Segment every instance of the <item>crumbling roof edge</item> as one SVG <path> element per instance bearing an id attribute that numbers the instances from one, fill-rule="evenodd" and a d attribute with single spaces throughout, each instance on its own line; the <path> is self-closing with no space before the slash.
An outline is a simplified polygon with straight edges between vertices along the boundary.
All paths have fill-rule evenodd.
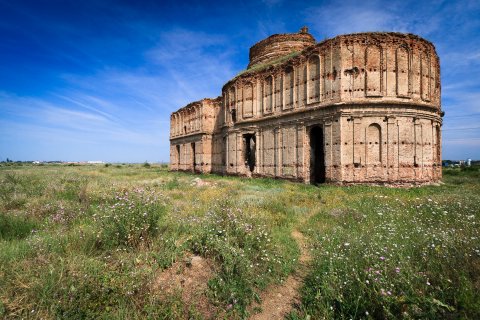
<path id="1" fill-rule="evenodd" d="M 179 112 L 190 108 L 194 106 L 199 105 L 205 102 L 207 102 L 220 103 L 222 98 L 223 97 L 219 96 L 215 98 L 203 98 L 203 99 L 191 102 L 184 106 L 173 112 L 172 111 L 172 115 Z"/>
<path id="2" fill-rule="evenodd" d="M 280 64 L 286 64 L 290 59 L 294 60 L 296 56 L 320 46 L 326 43 L 334 41 L 345 37 L 352 36 L 359 36 L 366 35 L 364 36 L 386 35 L 390 35 L 401 36 L 411 38 L 422 41 L 432 46 L 436 54 L 436 49 L 432 42 L 418 35 L 410 33 L 406 33 L 389 31 L 376 31 L 374 32 L 365 32 L 347 33 L 338 35 L 334 37 L 325 39 L 314 44 L 300 51 L 295 52 L 291 57 L 285 59 L 288 55 L 280 57 L 280 58 L 270 62 L 266 63 L 263 67 L 250 69 L 245 69 L 241 71 L 234 77 L 225 83 L 222 87 L 222 92 L 224 91 L 225 87 L 239 78 L 244 77 L 248 75 L 256 73 L 274 66 Z"/>

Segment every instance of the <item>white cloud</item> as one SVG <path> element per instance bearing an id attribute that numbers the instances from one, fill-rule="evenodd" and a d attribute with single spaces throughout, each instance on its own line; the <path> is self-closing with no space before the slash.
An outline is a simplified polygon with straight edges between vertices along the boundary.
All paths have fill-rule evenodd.
<path id="1" fill-rule="evenodd" d="M 306 21 L 316 33 L 329 37 L 349 33 L 375 31 L 405 31 L 406 27 L 402 19 L 389 10 L 375 2 L 343 1 L 345 2 L 336 2 L 317 7 L 311 7 L 306 10 Z"/>
<path id="2" fill-rule="evenodd" d="M 409 33 L 414 33 L 423 36 L 427 36 L 439 29 L 444 21 L 442 14 L 435 9 L 440 6 L 435 4 L 416 1 L 388 2 L 372 0 L 362 1 L 350 0 L 329 2 L 324 5 L 310 7 L 305 10 L 307 23 L 311 26 L 314 31 L 322 36 L 331 37 L 342 34 L 361 32 L 389 31 Z"/>
<path id="3" fill-rule="evenodd" d="M 88 76 L 66 74 L 62 76 L 67 85 L 65 89 L 57 90 L 47 97 L 23 97 L 0 92 L 0 114 L 10 115 L 1 124 L 0 132 L 14 140 L 22 139 L 34 143 L 47 143 L 53 146 L 63 145 L 62 149 L 76 149 L 76 145 L 97 145 L 103 143 L 106 149 L 114 148 L 112 145 L 125 145 L 124 154 L 133 157 L 128 150 L 137 146 L 149 146 L 160 159 L 166 161 L 169 156 L 169 121 L 170 113 L 192 101 L 207 97 L 215 97 L 221 94 L 221 86 L 235 74 L 231 65 L 230 52 L 224 50 L 227 41 L 222 37 L 199 32 L 178 29 L 160 34 L 158 45 L 145 52 L 148 68 L 142 67 L 132 70 L 121 70 L 117 68 L 105 68 Z M 83 153 L 88 154 L 92 153 L 91 148 L 86 148 Z M 99 158 L 93 155 L 85 158 Z"/>
<path id="4" fill-rule="evenodd" d="M 232 65 L 232 52 L 228 48 L 228 39 L 222 36 L 182 29 L 175 29 L 160 34 L 157 46 L 146 53 L 146 57 L 160 69 L 167 72 L 163 74 L 162 81 L 166 81 L 165 85 L 172 86 L 171 90 L 174 97 L 185 97 L 189 100 L 186 103 L 206 97 L 215 97 L 221 94 L 221 88 L 225 82 L 234 76 L 235 71 Z"/>

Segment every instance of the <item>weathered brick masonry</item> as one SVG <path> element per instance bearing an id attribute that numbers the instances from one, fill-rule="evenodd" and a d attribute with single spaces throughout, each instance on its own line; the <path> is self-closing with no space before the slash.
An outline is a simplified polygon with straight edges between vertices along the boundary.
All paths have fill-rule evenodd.
<path id="1" fill-rule="evenodd" d="M 317 43 L 304 27 L 299 33 L 273 35 L 250 48 L 250 62 L 247 70 L 225 84 L 220 97 L 191 103 L 171 114 L 171 132 L 170 169 L 177 170 L 252 176 L 269 176 L 313 183 L 326 181 L 351 183 L 380 182 L 424 183 L 441 180 L 441 113 L 439 60 L 433 44 L 415 35 L 396 33 L 363 33 L 343 35 Z"/>

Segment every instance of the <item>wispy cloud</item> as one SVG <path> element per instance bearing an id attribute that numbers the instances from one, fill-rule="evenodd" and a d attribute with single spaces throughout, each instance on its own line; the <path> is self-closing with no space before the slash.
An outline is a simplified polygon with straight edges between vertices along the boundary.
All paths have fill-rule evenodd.
<path id="1" fill-rule="evenodd" d="M 463 20 L 460 28 L 471 28 L 473 23 L 465 18 L 465 7 L 463 2 L 445 1 L 421 1 L 409 0 L 398 2 L 392 1 L 388 2 L 376 0 L 357 1 L 353 0 L 327 2 L 317 6 L 310 6 L 305 11 L 306 20 L 317 33 L 330 37 L 340 34 L 359 32 L 382 31 L 409 32 L 427 37 L 441 30 L 445 33 L 445 28 L 451 24 Z M 478 5 L 471 3 L 470 7 L 478 9 Z"/>
<path id="2" fill-rule="evenodd" d="M 347 33 L 374 31 L 395 31 L 406 32 L 407 26 L 403 19 L 395 13 L 394 4 L 389 8 L 382 5 L 377 1 L 343 1 L 337 2 L 329 3 L 315 7 L 310 7 L 305 10 L 307 23 L 311 26 L 312 30 L 317 33 L 326 37 L 330 37 Z"/>
<path id="3" fill-rule="evenodd" d="M 174 85 L 173 91 L 176 96 L 187 97 L 191 100 L 197 100 L 208 96 L 215 97 L 221 94 L 220 90 L 223 84 L 235 74 L 234 69 L 231 64 L 232 58 L 232 51 L 228 49 L 228 39 L 224 36 L 182 29 L 173 29 L 160 34 L 157 46 L 146 53 L 146 56 L 153 64 L 167 72 L 169 83 Z"/>
<path id="4" fill-rule="evenodd" d="M 156 45 L 144 52 L 147 68 L 141 66 L 135 69 L 123 70 L 116 68 L 102 68 L 92 75 L 63 74 L 62 78 L 68 84 L 66 88 L 52 92 L 50 96 L 42 98 L 19 96 L 0 91 L 0 115 L 3 119 L 0 130 L 1 134 L 37 141 L 47 142 L 52 146 L 71 141 L 73 145 L 64 148 L 74 148 L 73 144 L 83 144 L 92 145 L 102 143 L 146 145 L 150 145 L 159 159 L 167 161 L 169 157 L 168 139 L 169 135 L 169 117 L 171 112 L 192 101 L 207 97 L 215 97 L 221 93 L 221 87 L 234 73 L 228 51 L 224 49 L 226 40 L 224 37 L 183 29 L 160 32 Z M 134 161 L 135 157 L 126 150 L 122 150 L 128 161 Z"/>

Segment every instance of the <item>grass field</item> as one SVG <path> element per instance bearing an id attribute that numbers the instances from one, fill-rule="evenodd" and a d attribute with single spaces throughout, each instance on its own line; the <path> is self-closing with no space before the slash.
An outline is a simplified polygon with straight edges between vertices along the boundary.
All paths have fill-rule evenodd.
<path id="1" fill-rule="evenodd" d="M 286 316 L 290 319 L 411 319 L 480 319 L 480 172 L 478 168 L 444 170 L 444 185 L 404 189 L 369 186 L 344 187 L 325 185 L 319 187 L 269 179 L 247 179 L 168 172 L 167 168 L 155 165 L 97 165 L 65 166 L 61 165 L 21 166 L 0 166 L 0 317 L 39 319 L 117 319 L 148 318 L 159 319 L 246 318 L 254 312 L 249 306 L 259 299 L 262 291 L 282 282 L 297 268 L 300 251 L 290 232 L 295 229 L 305 234 L 313 258 L 300 291 L 301 302 Z M 159 283 L 174 266 L 180 266 L 171 276 L 186 274 L 192 256 L 202 257 L 211 267 L 206 291 L 192 300 L 186 300 L 181 290 L 160 290 Z"/>

